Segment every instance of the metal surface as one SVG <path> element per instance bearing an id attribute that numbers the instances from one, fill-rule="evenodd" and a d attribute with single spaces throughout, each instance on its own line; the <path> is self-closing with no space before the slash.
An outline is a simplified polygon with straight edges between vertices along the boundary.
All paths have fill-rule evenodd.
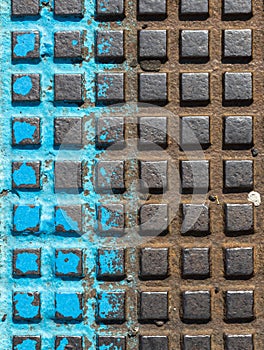
<path id="1" fill-rule="evenodd" d="M 1 164 L 0 309 L 1 329 L 0 350 L 76 349 L 121 350 L 260 350 L 264 349 L 263 326 L 263 204 L 256 206 L 248 201 L 248 193 L 253 190 L 263 194 L 264 186 L 263 177 L 263 3 L 259 0 L 140 0 L 136 1 L 110 0 L 40 0 L 5 0 L 0 3 L 1 43 Z"/>

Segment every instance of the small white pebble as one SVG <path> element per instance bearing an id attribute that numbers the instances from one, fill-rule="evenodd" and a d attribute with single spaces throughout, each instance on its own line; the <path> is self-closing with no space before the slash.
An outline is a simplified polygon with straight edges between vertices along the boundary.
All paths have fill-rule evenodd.
<path id="1" fill-rule="evenodd" d="M 254 205 L 255 206 L 260 206 L 261 202 L 261 197 L 259 193 L 254 191 L 251 191 L 248 195 L 248 201 L 252 202 Z"/>

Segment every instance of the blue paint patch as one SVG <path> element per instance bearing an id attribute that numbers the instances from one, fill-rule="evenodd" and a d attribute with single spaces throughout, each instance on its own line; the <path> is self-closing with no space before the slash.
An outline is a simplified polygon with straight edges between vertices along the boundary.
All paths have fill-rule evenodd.
<path id="1" fill-rule="evenodd" d="M 27 56 L 28 53 L 34 50 L 35 46 L 35 41 L 36 35 L 33 33 L 29 33 L 25 34 L 17 35 L 16 39 L 17 43 L 14 48 L 14 53 L 15 53 L 17 57 L 23 57 Z"/>
<path id="2" fill-rule="evenodd" d="M 107 231 L 111 230 L 111 229 L 119 226 L 118 221 L 120 217 L 121 214 L 118 212 L 114 212 L 107 208 L 102 206 L 103 207 L 100 207 L 101 214 L 101 218 L 100 225 L 101 223 L 101 228 L 103 231 Z"/>
<path id="3" fill-rule="evenodd" d="M 69 343 L 67 339 L 65 338 L 63 338 L 60 342 L 59 346 L 55 349 L 58 350 L 65 350 L 66 347 Z"/>
<path id="4" fill-rule="evenodd" d="M 78 40 L 72 40 L 72 45 L 74 46 L 78 45 Z"/>
<path id="5" fill-rule="evenodd" d="M 30 295 L 27 293 L 19 293 L 15 295 L 14 296 L 14 300 L 15 308 L 17 316 L 18 316 L 23 319 L 33 319 L 37 317 L 39 312 L 39 306 L 37 305 L 33 305 L 34 299 L 34 295 Z"/>
<path id="6" fill-rule="evenodd" d="M 17 344 L 14 348 L 14 350 L 36 350 L 37 342 L 36 340 L 30 339 L 25 339 L 21 344 Z"/>
<path id="7" fill-rule="evenodd" d="M 19 121 L 15 121 L 13 126 L 15 142 L 18 144 L 24 140 L 27 139 L 31 139 L 33 142 L 34 140 L 33 136 L 36 130 L 36 126 L 24 121 L 23 122 Z"/>
<path id="8" fill-rule="evenodd" d="M 112 343 L 108 345 L 101 345 L 99 346 L 99 350 L 123 350 L 123 346 L 121 344 L 120 346 L 116 345 L 113 343 Z"/>
<path id="9" fill-rule="evenodd" d="M 22 252 L 18 254 L 17 253 L 16 264 L 16 269 L 20 270 L 21 272 L 25 274 L 31 272 L 38 272 L 39 268 L 38 263 L 37 264 L 38 256 L 34 253 Z"/>
<path id="10" fill-rule="evenodd" d="M 78 274 L 78 266 L 80 262 L 80 258 L 78 255 L 71 252 L 67 252 L 67 253 L 60 251 L 59 251 L 55 261 L 56 265 L 56 271 L 57 273 L 66 275 L 70 273 L 74 274 Z"/>
<path id="11" fill-rule="evenodd" d="M 23 76 L 17 78 L 13 85 L 13 90 L 16 94 L 20 95 L 25 96 L 30 92 L 33 86 L 31 77 L 27 76 Z"/>
<path id="12" fill-rule="evenodd" d="M 123 295 L 119 293 L 109 292 L 100 292 L 98 295 L 98 316 L 100 319 L 115 318 L 115 314 L 117 314 L 123 307 L 124 302 L 123 299 Z"/>
<path id="13" fill-rule="evenodd" d="M 18 206 L 14 212 L 14 216 L 13 220 L 14 230 L 18 232 L 26 231 L 24 232 L 31 231 L 31 230 L 36 231 L 40 222 L 40 207 L 36 206 L 26 206 L 20 205 L 22 206 Z"/>
<path id="14" fill-rule="evenodd" d="M 102 251 L 98 258 L 99 259 L 100 273 L 104 275 L 115 275 L 118 273 L 124 273 L 124 268 L 123 264 L 124 262 L 120 255 L 120 250 L 106 250 Z"/>
<path id="15" fill-rule="evenodd" d="M 78 294 L 74 293 L 71 293 L 67 294 L 56 294 L 56 312 L 60 314 L 62 316 L 60 317 L 57 316 L 57 318 L 71 319 L 74 320 L 82 318 L 82 307 Z"/>
<path id="16" fill-rule="evenodd" d="M 111 45 L 112 40 L 113 42 L 113 38 L 109 38 L 109 40 L 104 38 L 103 37 L 101 41 L 98 45 L 97 43 L 97 50 L 99 55 L 102 55 L 110 53 Z"/>
<path id="17" fill-rule="evenodd" d="M 78 225 L 78 222 L 73 220 L 68 214 L 66 211 L 60 208 L 58 208 L 55 213 L 55 223 L 56 227 L 58 226 L 62 226 L 64 230 L 69 232 L 72 231 L 81 231 L 81 230 Z"/>
<path id="18" fill-rule="evenodd" d="M 107 97 L 107 93 L 111 86 L 112 86 L 113 82 L 113 78 L 109 76 L 109 77 L 104 76 L 103 83 L 98 84 L 98 96 L 99 98 L 103 98 Z"/>
<path id="19" fill-rule="evenodd" d="M 13 172 L 13 180 L 16 186 L 27 185 L 31 186 L 32 185 L 36 185 L 37 182 L 36 173 L 32 166 L 31 165 L 27 165 L 25 161 L 20 167 Z"/>

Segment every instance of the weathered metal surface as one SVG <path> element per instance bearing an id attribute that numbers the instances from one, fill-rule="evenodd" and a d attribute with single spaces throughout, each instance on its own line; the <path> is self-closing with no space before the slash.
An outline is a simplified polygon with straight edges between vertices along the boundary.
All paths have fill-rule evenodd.
<path id="1" fill-rule="evenodd" d="M 263 195 L 263 175 L 263 3 L 259 0 L 142 0 L 134 1 L 112 0 L 5 0 L 0 3 L 1 27 L 1 157 L 0 316 L 2 320 L 0 350 L 82 349 L 115 350 L 260 350 L 264 349 L 263 326 L 263 208 L 259 200 L 257 207 L 249 201 L 253 190 Z"/>

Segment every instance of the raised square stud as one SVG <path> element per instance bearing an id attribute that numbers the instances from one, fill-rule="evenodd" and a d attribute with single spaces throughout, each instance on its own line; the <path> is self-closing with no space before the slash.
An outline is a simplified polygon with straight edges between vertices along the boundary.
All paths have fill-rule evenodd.
<path id="1" fill-rule="evenodd" d="M 210 187 L 209 168 L 209 160 L 197 160 L 191 161 L 181 161 L 181 185 L 183 193 L 207 193 Z"/>
<path id="2" fill-rule="evenodd" d="M 124 177 L 124 161 L 119 161 L 98 161 L 96 165 L 96 188 L 97 192 L 112 192 L 114 193 L 119 192 L 123 192 L 125 188 Z"/>
<path id="3" fill-rule="evenodd" d="M 97 76 L 97 89 L 96 96 L 97 104 L 109 104 L 118 103 L 124 102 L 125 98 L 124 85 L 124 74 L 122 73 L 98 73 Z"/>
<path id="4" fill-rule="evenodd" d="M 83 15 L 83 0 L 66 0 L 68 1 L 62 0 L 54 0 L 55 4 L 54 11 L 55 16 L 60 16 L 64 17 L 65 16 L 82 17 Z"/>
<path id="5" fill-rule="evenodd" d="M 226 248 L 224 251 L 225 273 L 225 277 L 229 279 L 248 279 L 252 277 L 254 273 L 254 247 L 241 247 L 239 248 Z"/>
<path id="6" fill-rule="evenodd" d="M 180 88 L 181 98 L 181 104 L 185 106 L 203 106 L 207 105 L 210 101 L 210 77 L 209 73 L 181 73 L 181 84 Z"/>
<path id="7" fill-rule="evenodd" d="M 54 85 L 55 92 L 54 97 L 54 101 L 57 102 L 79 103 L 83 102 L 82 89 L 83 79 L 82 74 L 55 74 L 54 78 L 55 82 L 55 87 Z"/>
<path id="8" fill-rule="evenodd" d="M 248 191 L 253 190 L 253 183 L 254 179 L 253 178 L 254 174 L 253 165 L 253 161 L 249 160 L 228 160 L 224 162 L 224 187 L 227 192 L 244 192 Z"/>
<path id="9" fill-rule="evenodd" d="M 169 271 L 169 248 L 142 248 L 140 251 L 140 277 L 143 279 L 163 279 L 168 277 Z"/>
<path id="10" fill-rule="evenodd" d="M 162 193 L 166 192 L 168 185 L 168 161 L 142 161 L 142 159 L 139 163 L 140 165 L 140 169 L 141 189 L 143 192 Z"/>
<path id="11" fill-rule="evenodd" d="M 180 144 L 182 149 L 190 149 L 188 148 L 200 150 L 209 146 L 210 144 L 210 120 L 209 116 L 187 116 L 180 119 Z"/>
<path id="12" fill-rule="evenodd" d="M 163 61 L 166 60 L 167 56 L 167 31 L 165 30 L 140 30 L 139 33 L 139 58 L 143 60 L 144 59 L 154 59 Z"/>
<path id="13" fill-rule="evenodd" d="M 54 145 L 56 146 L 60 146 L 63 150 L 63 148 L 74 147 L 78 147 L 78 148 L 82 146 L 82 119 L 80 118 L 55 118 L 54 123 Z"/>
<path id="14" fill-rule="evenodd" d="M 182 63 L 206 63 L 209 59 L 209 30 L 182 30 L 180 36 L 180 59 Z"/>
<path id="15" fill-rule="evenodd" d="M 20 206 L 15 205 L 13 208 L 13 231 L 16 233 L 20 233 L 39 232 L 40 222 L 40 208 L 39 206 L 29 205 L 18 205 Z"/>
<path id="16" fill-rule="evenodd" d="M 55 165 L 54 171 L 55 177 L 55 191 L 61 190 L 68 191 L 78 190 L 82 189 L 82 166 L 81 162 L 73 161 L 61 161 L 57 162 L 56 160 Z"/>
<path id="17" fill-rule="evenodd" d="M 254 231 L 254 221 L 253 204 L 225 204 L 225 229 L 227 235 L 232 235 L 236 236 L 255 232 Z"/>
<path id="18" fill-rule="evenodd" d="M 34 323 L 39 322 L 41 318 L 40 311 L 40 294 L 37 292 L 14 292 L 13 295 L 13 320 L 16 322 L 21 322 Z"/>
<path id="19" fill-rule="evenodd" d="M 253 335 L 251 334 L 225 334 L 224 338 L 225 342 L 225 349 L 228 350 L 254 350 L 254 342 Z"/>
<path id="20" fill-rule="evenodd" d="M 78 249 L 74 249 L 60 250 L 57 249 L 55 252 L 55 275 L 58 277 L 67 278 L 71 279 L 72 278 L 78 278 L 82 277 L 83 273 L 83 257 L 82 250 Z"/>
<path id="21" fill-rule="evenodd" d="M 38 336 L 15 336 L 13 337 L 12 346 L 13 346 L 12 349 L 15 350 L 19 350 L 25 348 L 28 350 L 41 350 L 41 338 Z"/>
<path id="22" fill-rule="evenodd" d="M 211 298 L 210 291 L 187 291 L 182 293 L 182 319 L 184 323 L 198 324 L 203 323 L 208 323 L 211 319 Z"/>
<path id="23" fill-rule="evenodd" d="M 97 229 L 99 233 L 106 234 L 122 234 L 124 231 L 125 222 L 124 205 L 122 204 L 110 204 L 106 205 L 98 205 L 96 209 L 97 213 Z"/>
<path id="24" fill-rule="evenodd" d="M 205 279 L 210 277 L 210 248 L 186 248 L 182 249 L 182 276 L 183 278 L 192 279 Z"/>
<path id="25" fill-rule="evenodd" d="M 82 57 L 82 35 L 80 31 L 64 31 L 62 32 L 56 32 L 54 35 L 54 44 L 55 42 L 54 51 L 54 57 L 60 59 L 79 59 L 79 61 Z"/>
<path id="26" fill-rule="evenodd" d="M 229 116 L 224 118 L 224 148 L 230 148 L 239 149 L 248 148 L 252 147 L 253 141 L 253 120 L 251 116 Z"/>
<path id="27" fill-rule="evenodd" d="M 252 15 L 252 0 L 223 0 L 223 19 L 240 20 L 244 20 L 249 19 Z"/>
<path id="28" fill-rule="evenodd" d="M 228 323 L 245 323 L 250 322 L 254 320 L 254 291 L 227 291 L 225 294 L 225 321 Z"/>
<path id="29" fill-rule="evenodd" d="M 83 350 L 83 344 L 82 337 L 78 336 L 70 337 L 60 336 L 56 336 L 55 345 L 55 350 L 65 350 L 69 349 L 74 350 Z"/>
<path id="30" fill-rule="evenodd" d="M 40 10 L 40 1 L 38 0 L 24 0 L 22 3 L 21 0 L 12 0 L 12 16 L 22 17 L 27 16 L 39 16 Z"/>
<path id="31" fill-rule="evenodd" d="M 40 262 L 41 254 L 41 250 L 39 249 L 15 249 L 13 252 L 13 276 L 18 277 L 40 277 L 41 273 L 40 271 L 41 265 L 41 260 Z"/>
<path id="32" fill-rule="evenodd" d="M 143 19 L 145 20 L 152 19 L 154 20 L 164 18 L 167 16 L 167 0 L 138 0 L 138 15 L 139 19 Z"/>
<path id="33" fill-rule="evenodd" d="M 96 120 L 96 146 L 99 148 L 107 148 L 111 146 L 111 149 L 120 148 L 122 148 L 124 144 L 124 118 L 122 117 L 101 117 Z"/>
<path id="34" fill-rule="evenodd" d="M 12 100 L 14 103 L 18 103 L 25 102 L 35 103 L 40 101 L 40 75 L 38 74 L 16 74 L 12 75 Z"/>
<path id="35" fill-rule="evenodd" d="M 201 20 L 206 19 L 209 15 L 209 0 L 181 0 L 180 5 L 180 19 L 187 20 Z"/>
<path id="36" fill-rule="evenodd" d="M 73 232 L 77 233 L 81 233 L 82 231 L 82 206 L 80 205 L 75 205 L 71 206 L 56 206 L 55 209 L 55 228 L 56 232 L 61 233 Z"/>
<path id="37" fill-rule="evenodd" d="M 168 98 L 167 87 L 167 74 L 165 73 L 140 73 L 139 76 L 139 101 L 141 102 L 161 104 L 166 104 Z"/>
<path id="38" fill-rule="evenodd" d="M 207 235 L 210 233 L 210 223 L 209 210 L 208 206 L 207 206 L 203 204 L 183 204 L 182 208 L 183 220 L 181 229 L 181 233 L 185 235 L 196 235 L 200 236 Z"/>
<path id="39" fill-rule="evenodd" d="M 120 63 L 124 60 L 124 30 L 115 30 L 101 31 L 96 31 L 96 58 L 101 62 L 109 63 L 113 62 Z"/>
<path id="40" fill-rule="evenodd" d="M 209 335 L 184 335 L 182 339 L 182 350 L 211 350 L 211 336 Z"/>
<path id="41" fill-rule="evenodd" d="M 13 118 L 12 121 L 12 145 L 15 146 L 21 147 L 28 146 L 35 146 L 40 144 L 40 119 L 38 118 L 33 118 L 29 117 L 31 118 Z"/>
<path id="42" fill-rule="evenodd" d="M 98 249 L 97 254 L 97 278 L 101 280 L 120 280 L 124 278 L 125 274 L 125 250 L 123 249 Z"/>
<path id="43" fill-rule="evenodd" d="M 225 72 L 223 78 L 224 85 L 223 98 L 223 106 L 237 106 L 250 105 L 253 101 L 253 78 L 252 73 L 246 72 L 235 73 L 229 72 Z"/>
<path id="44" fill-rule="evenodd" d="M 144 335 L 146 336 L 140 336 L 140 342 L 139 340 L 140 346 L 140 350 L 161 350 L 159 349 L 165 350 L 169 350 L 169 341 L 167 336 L 148 336 Z"/>
<path id="45" fill-rule="evenodd" d="M 112 20 L 117 18 L 122 19 L 124 16 L 124 0 L 96 0 L 96 13 L 97 17 L 100 17 Z"/>
<path id="46" fill-rule="evenodd" d="M 168 308 L 168 292 L 141 292 L 140 295 L 139 318 L 141 322 L 151 323 L 155 321 L 166 321 L 169 319 Z"/>
<path id="47" fill-rule="evenodd" d="M 34 190 L 40 189 L 40 162 L 13 162 L 12 165 L 12 187 L 17 189 L 21 189 Z"/>
<path id="48" fill-rule="evenodd" d="M 22 32 L 12 32 L 12 59 L 17 60 L 27 60 L 38 59 L 40 58 L 40 54 L 39 50 L 40 46 L 40 39 L 39 32 L 37 31 L 24 31 Z"/>
<path id="49" fill-rule="evenodd" d="M 83 295 L 80 293 L 56 293 L 55 296 L 55 317 L 57 321 L 62 322 L 81 322 L 83 318 Z"/>
<path id="50" fill-rule="evenodd" d="M 140 117 L 138 121 L 139 146 L 143 148 L 149 149 L 153 149 L 158 150 L 159 147 L 166 148 L 167 146 L 167 117 Z"/>
<path id="51" fill-rule="evenodd" d="M 122 336 L 98 336 L 97 339 L 97 350 L 104 350 L 102 349 L 111 350 L 116 350 L 114 349 L 122 350 L 126 350 L 126 338 Z"/>
<path id="52" fill-rule="evenodd" d="M 237 30 L 223 30 L 223 63 L 245 63 L 249 62 L 252 58 L 252 30 L 248 29 L 241 29 Z"/>
<path id="53" fill-rule="evenodd" d="M 126 316 L 125 305 L 126 293 L 122 291 L 118 292 L 101 292 L 97 294 L 97 321 L 107 323 L 115 323 L 117 324 L 125 322 Z"/>
<path id="54" fill-rule="evenodd" d="M 148 203 L 150 204 L 145 204 L 141 206 L 139 213 L 140 217 L 140 233 L 143 235 L 150 235 L 155 236 L 166 233 L 167 232 L 168 224 L 168 208 L 167 204 L 152 204 Z"/>

